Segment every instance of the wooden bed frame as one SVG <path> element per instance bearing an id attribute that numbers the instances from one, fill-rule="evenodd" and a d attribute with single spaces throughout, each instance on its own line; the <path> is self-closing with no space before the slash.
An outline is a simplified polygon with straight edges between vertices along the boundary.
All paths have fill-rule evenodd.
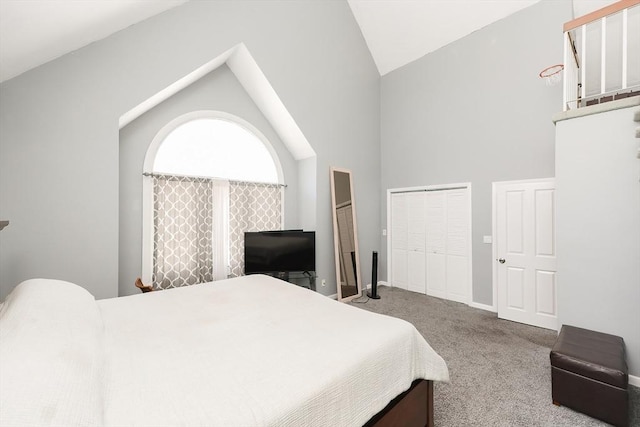
<path id="1" fill-rule="evenodd" d="M 395 398 L 381 411 L 369 420 L 364 427 L 383 427 L 392 426 L 421 427 L 434 427 L 433 398 L 433 381 L 429 380 L 418 379 L 414 381 L 409 389 Z"/>

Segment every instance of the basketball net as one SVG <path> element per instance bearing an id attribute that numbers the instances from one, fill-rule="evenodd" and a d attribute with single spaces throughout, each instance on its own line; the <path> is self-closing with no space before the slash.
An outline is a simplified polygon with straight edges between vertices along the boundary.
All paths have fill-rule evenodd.
<path id="1" fill-rule="evenodd" d="M 539 77 L 544 79 L 547 86 L 553 86 L 559 83 L 562 79 L 562 72 L 564 68 L 564 64 L 557 64 L 546 68 L 539 73 Z"/>

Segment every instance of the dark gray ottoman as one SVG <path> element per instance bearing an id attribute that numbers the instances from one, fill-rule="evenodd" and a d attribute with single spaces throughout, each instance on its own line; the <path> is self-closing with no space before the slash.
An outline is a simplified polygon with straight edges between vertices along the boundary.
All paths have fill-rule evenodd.
<path id="1" fill-rule="evenodd" d="M 621 337 L 570 326 L 564 324 L 550 354 L 552 379 L 552 396 L 554 405 L 563 405 L 616 426 L 628 426 L 628 370 L 626 362 L 624 341 Z"/>

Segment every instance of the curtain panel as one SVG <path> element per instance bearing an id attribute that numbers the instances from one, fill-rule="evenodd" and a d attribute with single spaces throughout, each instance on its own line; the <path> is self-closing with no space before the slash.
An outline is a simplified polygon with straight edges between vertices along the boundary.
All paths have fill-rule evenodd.
<path id="1" fill-rule="evenodd" d="M 244 275 L 244 233 L 248 231 L 269 231 L 282 229 L 282 205 L 283 187 L 279 184 L 270 184 L 239 182 L 230 182 L 229 191 L 229 234 L 230 278 Z"/>
<path id="2" fill-rule="evenodd" d="M 165 289 L 213 281 L 213 247 L 212 243 L 213 203 L 213 189 L 212 180 L 200 178 L 169 176 L 153 176 L 154 200 L 154 228 L 153 273 L 152 279 L 154 288 Z"/>
<path id="3" fill-rule="evenodd" d="M 228 181 L 206 178 L 164 175 L 153 175 L 153 216 L 154 234 L 152 279 L 154 289 L 167 289 L 244 275 L 244 232 L 249 231 L 265 231 L 282 229 L 283 186 L 279 184 L 270 184 Z"/>

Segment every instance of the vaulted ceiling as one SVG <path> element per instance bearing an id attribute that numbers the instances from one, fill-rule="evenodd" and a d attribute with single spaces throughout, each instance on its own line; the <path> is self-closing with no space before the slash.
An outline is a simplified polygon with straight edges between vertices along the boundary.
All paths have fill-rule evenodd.
<path id="1" fill-rule="evenodd" d="M 0 81 L 4 81 L 150 17 L 182 4 L 189 0 L 95 0 L 89 1 L 67 0 L 0 0 Z M 383 75 L 453 41 L 541 0 L 347 0 L 359 25 L 379 71 Z M 614 2 L 614 0 L 573 0 L 575 16 L 580 16 Z M 315 1 L 336 1 L 332 0 L 310 0 Z"/>
<path id="2" fill-rule="evenodd" d="M 5 81 L 22 73 L 89 44 L 157 14 L 186 2 L 186 0 L 47 0 L 0 0 L 0 81 Z"/>
<path id="3" fill-rule="evenodd" d="M 433 0 L 400 0 L 347 0 L 360 27 L 377 66 L 379 73 L 383 75 L 447 44 L 511 14 L 534 4 L 541 0 L 497 1 Z"/>

